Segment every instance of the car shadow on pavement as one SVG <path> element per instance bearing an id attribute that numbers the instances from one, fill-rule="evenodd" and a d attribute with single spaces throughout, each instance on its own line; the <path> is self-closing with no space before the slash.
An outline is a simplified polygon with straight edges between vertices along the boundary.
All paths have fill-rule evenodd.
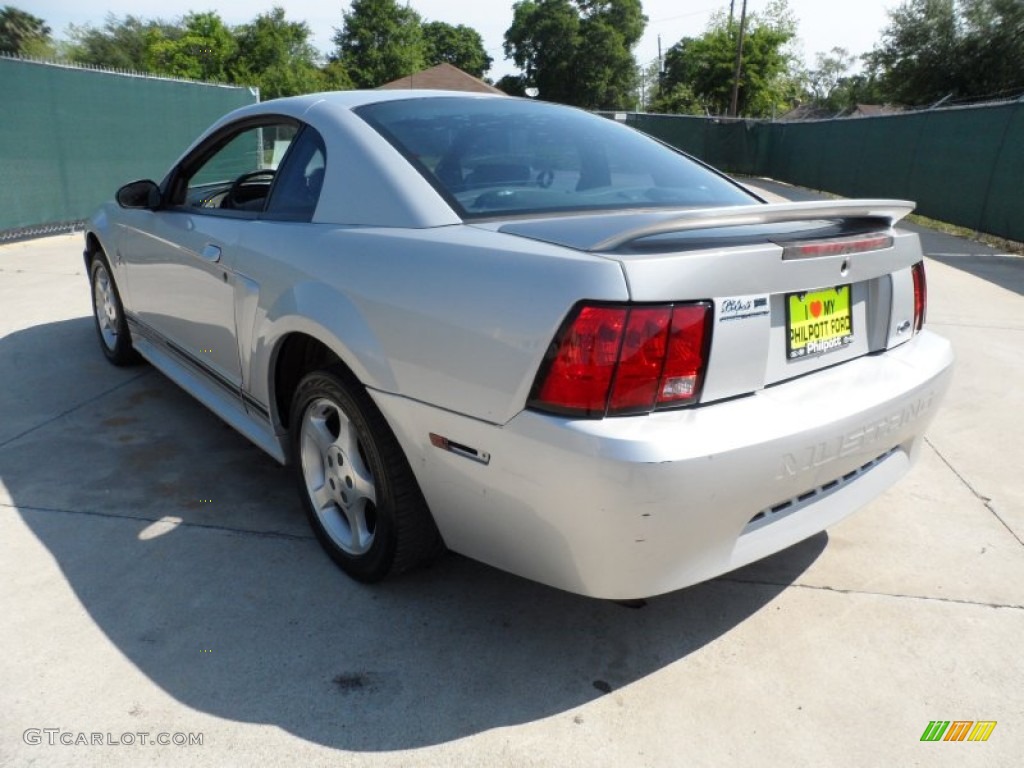
<path id="1" fill-rule="evenodd" d="M 88 374 L 87 357 L 99 355 L 88 321 L 72 320 L 13 333 L 0 342 L 0 365 L 12 362 L 8 349 L 46 348 L 66 369 L 61 391 L 47 391 L 54 417 L 0 444 L 0 479 L 25 523 L 47 550 L 95 626 L 153 683 L 189 708 L 236 721 L 274 725 L 308 741 L 346 750 L 391 751 L 444 743 L 490 729 L 561 716 L 583 721 L 584 707 L 698 651 L 765 607 L 818 557 L 828 541 L 824 533 L 743 572 L 631 606 L 579 597 L 520 579 L 452 554 L 432 566 L 372 587 L 352 582 L 333 566 L 307 530 L 288 470 L 281 468 L 156 372 L 145 367 Z M 126 690 L 123 705 L 143 729 L 168 729 Z M 41 407 L 32 391 L 24 391 L 19 402 Z M 42 361 L 19 357 L 26 375 Z"/>
<path id="2" fill-rule="evenodd" d="M 931 259 L 967 273 L 1020 295 L 1024 295 L 1024 258 L 1012 255 L 975 254 L 963 253 L 930 254 Z"/>

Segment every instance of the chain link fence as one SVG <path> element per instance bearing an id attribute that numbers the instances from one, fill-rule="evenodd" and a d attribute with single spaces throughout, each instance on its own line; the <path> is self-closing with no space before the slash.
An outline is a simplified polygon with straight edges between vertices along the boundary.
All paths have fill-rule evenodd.
<path id="1" fill-rule="evenodd" d="M 114 72 L 0 56 L 0 91 L 3 101 L 0 122 L 0 241 L 74 230 L 123 183 L 140 178 L 160 179 L 185 147 L 214 120 L 232 109 L 258 101 L 258 92 L 250 89 Z"/>
<path id="2" fill-rule="evenodd" d="M 924 216 L 1016 241 L 1024 241 L 1024 102 L 1015 102 L 931 110 L 883 116 L 799 122 L 771 122 L 628 113 L 608 114 L 730 173 L 764 177 L 851 197 L 888 197 L 914 200 Z"/>

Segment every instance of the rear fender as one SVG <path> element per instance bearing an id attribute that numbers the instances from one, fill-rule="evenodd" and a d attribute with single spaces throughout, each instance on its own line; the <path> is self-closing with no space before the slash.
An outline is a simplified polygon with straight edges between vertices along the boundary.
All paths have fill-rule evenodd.
<path id="1" fill-rule="evenodd" d="M 281 415 L 275 412 L 274 372 L 283 342 L 290 334 L 301 333 L 316 339 L 333 352 L 366 387 L 395 392 L 396 386 L 395 377 L 379 343 L 361 313 L 347 297 L 320 283 L 304 282 L 282 295 L 264 312 L 257 311 L 253 339 L 253 349 L 250 365 L 251 394 L 258 400 L 271 406 L 274 428 L 281 429 Z"/>

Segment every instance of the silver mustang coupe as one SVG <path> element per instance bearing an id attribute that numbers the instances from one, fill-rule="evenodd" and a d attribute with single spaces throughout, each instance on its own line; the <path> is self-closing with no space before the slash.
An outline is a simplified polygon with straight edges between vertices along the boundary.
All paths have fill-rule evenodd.
<path id="1" fill-rule="evenodd" d="M 576 110 L 529 100 L 438 92 L 385 91 L 314 94 L 248 106 L 223 117 L 187 149 L 163 180 L 128 183 L 87 227 L 85 254 L 102 351 L 116 365 L 143 357 L 279 462 L 291 462 L 312 528 L 331 557 L 354 579 L 374 581 L 422 562 L 447 548 L 525 577 L 585 595 L 614 599 L 646 597 L 691 585 L 781 550 L 826 528 L 869 501 L 908 471 L 949 382 L 953 356 L 948 342 L 924 329 L 927 291 L 919 239 L 895 226 L 913 204 L 883 199 L 769 205 L 714 170 L 623 125 Z"/>

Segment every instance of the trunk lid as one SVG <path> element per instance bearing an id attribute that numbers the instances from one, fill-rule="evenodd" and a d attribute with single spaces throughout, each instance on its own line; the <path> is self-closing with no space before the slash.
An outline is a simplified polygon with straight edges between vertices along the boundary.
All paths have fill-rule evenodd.
<path id="1" fill-rule="evenodd" d="M 520 220 L 490 224 L 499 231 L 590 252 L 620 263 L 633 303 L 660 303 L 710 300 L 714 307 L 705 379 L 701 403 L 736 396 L 903 343 L 913 337 L 914 293 L 911 267 L 922 259 L 918 236 L 895 228 L 895 224 L 913 210 L 913 202 L 887 200 L 844 200 L 742 206 L 669 212 L 651 211 Z"/>

